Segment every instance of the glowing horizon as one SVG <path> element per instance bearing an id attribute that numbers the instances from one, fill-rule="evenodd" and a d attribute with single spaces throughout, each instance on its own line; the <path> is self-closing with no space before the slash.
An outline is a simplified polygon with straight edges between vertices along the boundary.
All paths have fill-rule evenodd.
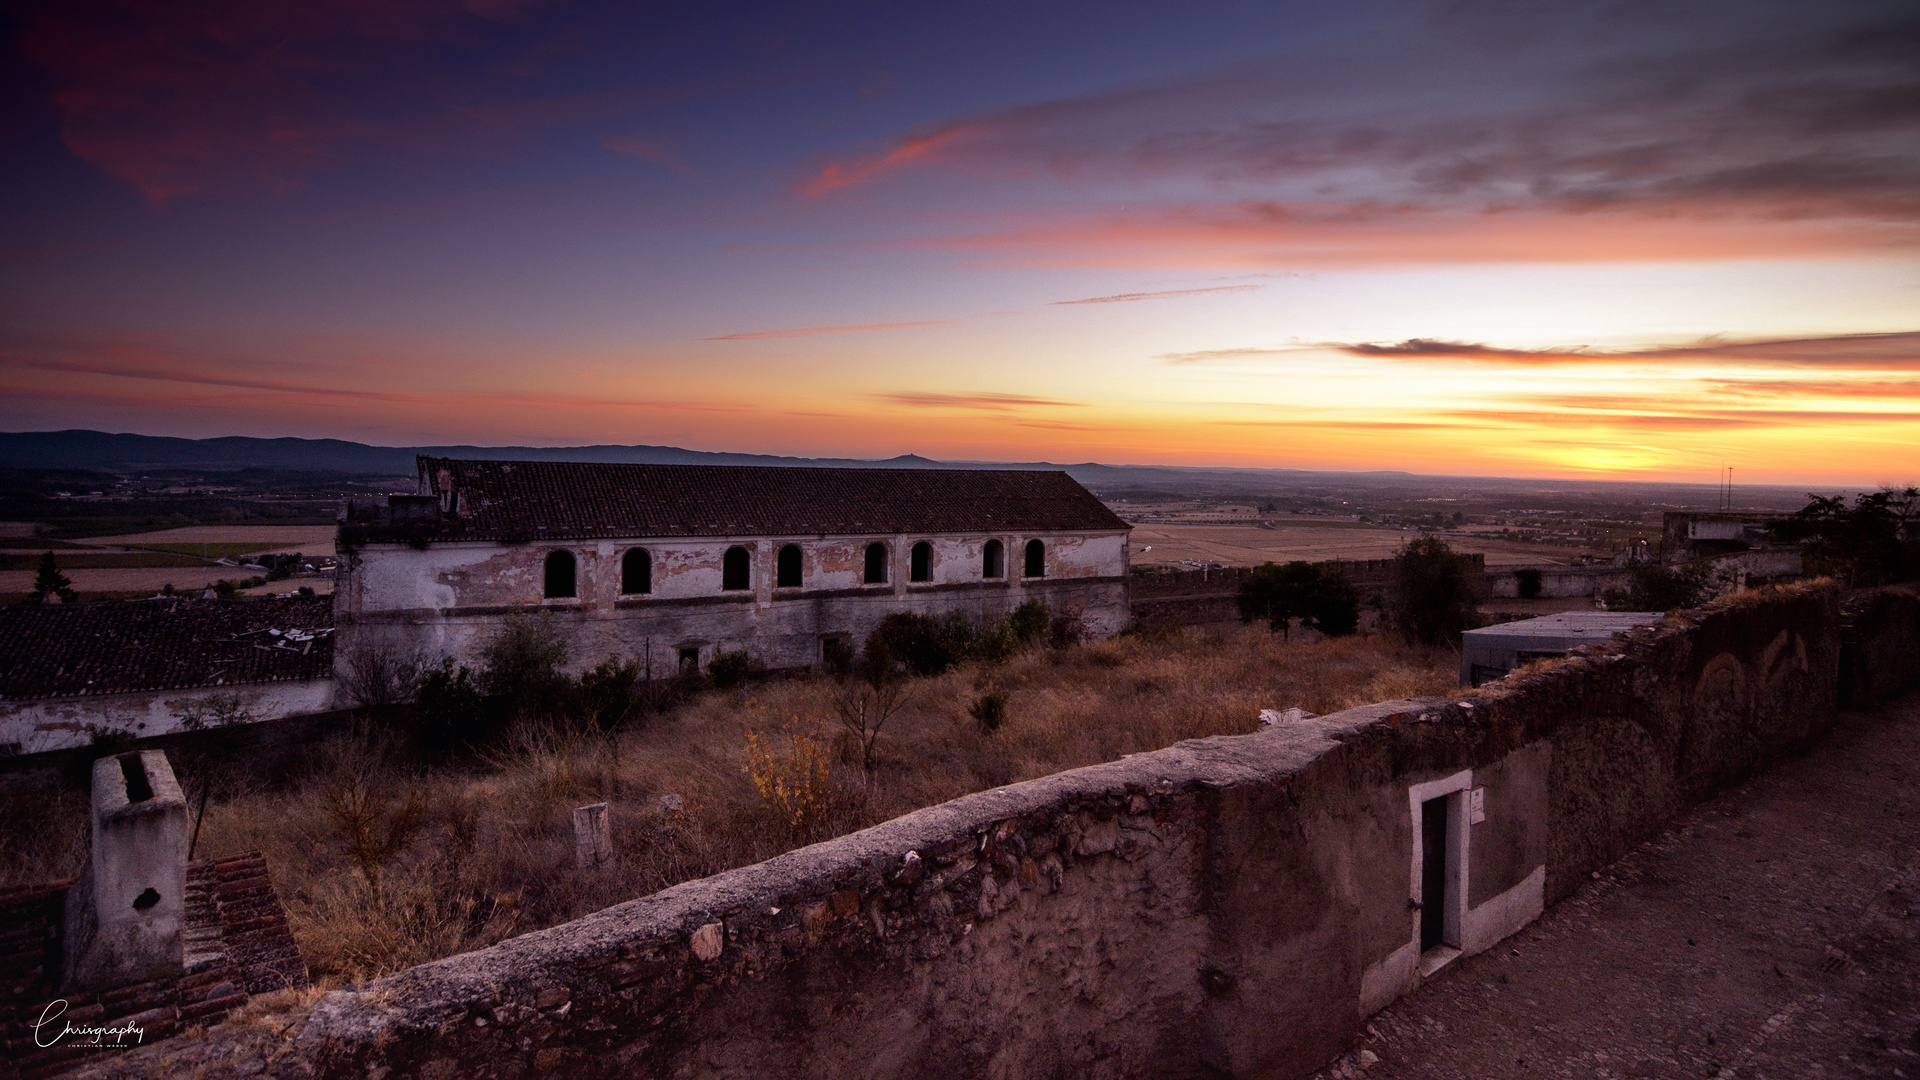
<path id="1" fill-rule="evenodd" d="M 1194 13 L 1142 4 L 971 20 L 962 12 L 766 10 L 753 34 L 697 16 L 660 26 L 614 4 L 421 4 L 370 12 L 215 4 L 200 16 L 90 3 L 22 17 L 11 29 L 13 68 L 0 218 L 0 427 L 342 438 L 384 445 L 624 443 L 805 456 L 1168 464 L 1711 482 L 1727 464 L 1750 483 L 1911 484 L 1920 480 L 1920 116 L 1902 105 L 1920 80 L 1897 3 L 1725 5 L 1660 16 L 1630 9 L 1520 11 L 1493 5 L 1291 7 Z"/>

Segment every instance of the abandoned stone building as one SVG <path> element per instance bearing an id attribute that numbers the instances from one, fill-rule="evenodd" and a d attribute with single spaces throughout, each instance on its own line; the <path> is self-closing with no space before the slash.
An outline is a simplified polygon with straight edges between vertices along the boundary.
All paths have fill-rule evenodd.
<path id="1" fill-rule="evenodd" d="M 483 461 L 418 458 L 418 494 L 349 504 L 339 530 L 342 565 L 334 607 L 342 658 L 371 647 L 471 664 L 503 621 L 516 614 L 545 614 L 567 643 L 574 666 L 589 666 L 613 655 L 640 661 L 655 675 L 709 663 L 719 653 L 743 651 L 770 669 L 816 666 L 834 641 L 856 647 L 888 613 L 961 614 L 983 624 L 1034 598 L 1100 637 L 1128 623 L 1128 525 L 1064 472 L 1010 470 L 808 468 Z"/>

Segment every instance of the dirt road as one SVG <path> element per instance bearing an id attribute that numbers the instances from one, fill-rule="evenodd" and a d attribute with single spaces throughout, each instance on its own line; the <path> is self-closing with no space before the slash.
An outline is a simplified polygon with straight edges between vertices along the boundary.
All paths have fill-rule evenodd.
<path id="1" fill-rule="evenodd" d="M 1321 1076 L 1397 1080 L 1540 1078 L 1721 1077 L 1785 1080 L 1819 1077 L 1920 1077 L 1920 863 L 1915 830 L 1920 824 L 1920 696 L 1872 712 L 1852 714 L 1804 760 L 1791 762 L 1694 810 L 1531 926 L 1488 952 L 1457 963 L 1428 985 L 1372 1018 L 1368 1038 Z"/>

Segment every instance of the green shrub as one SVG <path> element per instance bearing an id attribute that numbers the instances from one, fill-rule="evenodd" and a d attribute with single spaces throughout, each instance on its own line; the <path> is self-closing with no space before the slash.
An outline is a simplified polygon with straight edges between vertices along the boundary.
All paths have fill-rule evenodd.
<path id="1" fill-rule="evenodd" d="M 726 689 L 741 685 L 758 672 L 758 666 L 747 651 L 731 651 L 717 654 L 706 669 L 715 688 Z"/>
<path id="2" fill-rule="evenodd" d="M 1031 643 L 1042 639 L 1048 631 L 1051 623 L 1051 615 L 1047 606 L 1042 600 L 1034 599 L 1022 603 L 1008 617 L 1008 627 L 1020 643 Z"/>
<path id="3" fill-rule="evenodd" d="M 1004 722 L 1006 710 L 1007 696 L 1003 691 L 993 690 L 979 695 L 968 708 L 969 714 L 989 733 L 996 731 Z"/>
<path id="4" fill-rule="evenodd" d="M 1517 582 L 1518 597 L 1526 599 L 1537 598 L 1542 592 L 1542 571 L 1536 568 L 1524 568 L 1514 571 Z"/>

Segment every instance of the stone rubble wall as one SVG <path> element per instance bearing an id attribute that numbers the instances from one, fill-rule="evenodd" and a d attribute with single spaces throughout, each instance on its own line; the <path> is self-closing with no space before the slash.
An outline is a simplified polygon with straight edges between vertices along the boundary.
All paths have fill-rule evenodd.
<path id="1" fill-rule="evenodd" d="M 1661 827 L 1682 805 L 1800 749 L 1832 723 L 1840 667 L 1841 619 L 1836 591 L 1821 584 L 1749 592 L 1453 698 L 1390 702 L 1232 737 L 1209 738 L 964 797 L 831 841 L 615 906 L 580 920 L 328 995 L 261 1060 L 257 1033 L 211 1034 L 192 1059 L 203 1076 L 452 1077 L 969 1077 L 1304 1076 L 1336 1056 L 1362 1031 L 1367 1014 L 1426 978 L 1408 889 L 1423 790 L 1483 791 L 1486 822 L 1472 825 L 1462 941 L 1469 952 L 1510 933 Z"/>

